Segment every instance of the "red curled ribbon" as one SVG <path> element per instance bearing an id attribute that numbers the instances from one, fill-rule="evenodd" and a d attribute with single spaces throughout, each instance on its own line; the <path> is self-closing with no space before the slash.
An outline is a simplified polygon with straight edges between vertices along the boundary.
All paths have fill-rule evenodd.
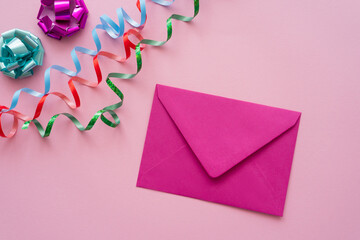
<path id="1" fill-rule="evenodd" d="M 140 42 L 143 38 L 139 32 L 135 29 L 131 29 L 124 33 L 123 38 L 124 47 L 125 51 L 125 57 L 121 57 L 106 51 L 100 51 L 93 59 L 93 63 L 97 78 L 97 82 L 92 82 L 83 78 L 76 76 L 69 79 L 68 84 L 70 90 L 74 100 L 73 102 L 67 96 L 62 93 L 58 92 L 51 92 L 45 95 L 40 99 L 38 103 L 34 114 L 32 118 L 15 110 L 10 110 L 5 113 L 8 114 L 13 115 L 13 123 L 10 132 L 6 135 L 3 130 L 1 118 L 4 112 L 0 112 L 0 137 L 7 138 L 11 138 L 16 134 L 18 127 L 18 120 L 21 120 L 25 122 L 30 121 L 39 117 L 43 108 L 46 98 L 50 95 L 54 95 L 58 97 L 64 101 L 71 109 L 77 109 L 80 105 L 80 98 L 78 93 L 73 82 L 77 82 L 83 85 L 90 87 L 96 87 L 100 84 L 102 80 L 102 76 L 100 68 L 98 61 L 98 56 L 104 56 L 120 63 L 124 63 L 131 55 L 131 49 L 136 49 L 136 45 L 129 40 L 129 36 L 134 36 Z M 42 4 L 47 5 L 51 5 L 55 0 L 42 0 Z M 0 104 L 0 111 L 3 109 L 10 109 L 7 107 Z M 139 0 L 137 0 L 136 6 L 141 12 Z M 40 7 L 39 16 L 43 10 Z M 142 46 L 140 50 L 145 49 Z M 83 0 L 75 0 L 78 2 Z"/>
<path id="2" fill-rule="evenodd" d="M 138 31 L 134 29 L 130 29 L 124 34 L 123 38 L 125 53 L 125 57 L 121 57 L 109 52 L 105 51 L 100 51 L 93 59 L 93 63 L 97 78 L 97 82 L 93 82 L 85 79 L 78 76 L 73 77 L 69 79 L 68 84 L 70 90 L 73 97 L 74 101 L 71 101 L 69 97 L 59 92 L 51 92 L 45 95 L 40 99 L 38 103 L 34 114 L 32 118 L 17 111 L 13 110 L 7 111 L 6 114 L 13 115 L 14 119 L 12 127 L 9 134 L 5 134 L 3 130 L 1 122 L 1 118 L 3 113 L 0 113 L 0 136 L 6 138 L 10 138 L 16 134 L 18 127 L 18 120 L 26 121 L 30 121 L 39 117 L 43 108 L 46 98 L 51 95 L 55 95 L 64 101 L 71 109 L 77 109 L 80 105 L 80 98 L 78 93 L 73 82 L 77 82 L 83 85 L 90 87 L 97 87 L 101 83 L 102 79 L 102 75 L 98 60 L 98 56 L 103 56 L 123 64 L 131 55 L 131 49 L 136 49 L 136 45 L 129 40 L 129 36 L 134 36 L 139 42 L 143 39 L 142 35 Z M 0 111 L 3 109 L 8 109 L 8 107 L 0 105 Z M 145 49 L 141 46 L 141 50 Z"/>
<path id="3" fill-rule="evenodd" d="M 97 77 L 97 83 L 91 82 L 77 76 L 71 78 L 68 82 L 69 87 L 74 98 L 74 102 L 71 102 L 71 100 L 63 94 L 58 92 L 51 92 L 43 96 L 38 103 L 33 119 L 16 111 L 12 110 L 3 113 L 13 114 L 14 120 L 13 125 L 8 136 L 3 132 L 1 124 L 1 117 L 3 112 L 0 113 L 0 136 L 10 138 L 16 133 L 18 125 L 18 119 L 26 121 L 22 128 L 27 129 L 31 122 L 34 122 L 42 137 L 47 137 L 50 133 L 55 119 L 60 115 L 65 115 L 73 122 L 80 131 L 90 130 L 100 116 L 104 123 L 111 127 L 116 127 L 120 122 L 120 121 L 114 110 L 122 105 L 123 95 L 120 90 L 116 88 L 109 78 L 113 77 L 117 78 L 128 79 L 132 78 L 138 74 L 141 69 L 142 63 L 141 56 L 141 52 L 144 48 L 144 44 L 154 46 L 162 46 L 168 41 L 169 41 L 172 35 L 172 19 L 188 22 L 195 18 L 199 11 L 199 0 L 194 0 L 194 16 L 190 17 L 174 14 L 167 19 L 167 39 L 164 41 L 157 41 L 143 38 L 137 30 L 131 29 L 123 35 L 124 46 L 126 55 L 125 57 L 120 57 L 109 52 L 101 51 L 93 57 L 93 62 Z M 40 114 L 46 98 L 51 94 L 59 97 L 71 108 L 76 108 L 80 106 L 80 99 L 75 87 L 74 81 L 90 87 L 97 87 L 102 80 L 102 76 L 98 60 L 98 56 L 104 56 L 121 63 L 125 62 L 131 56 L 131 49 L 135 49 L 137 64 L 137 71 L 135 74 L 113 73 L 108 74 L 106 81 L 109 87 L 118 95 L 121 100 L 121 102 L 106 107 L 98 111 L 92 118 L 87 126 L 83 127 L 75 117 L 67 113 L 57 114 L 53 116 L 47 125 L 45 130 L 36 119 Z M 136 45 L 129 40 L 129 36 L 134 35 L 140 42 Z M 114 118 L 114 123 L 102 115 L 107 112 Z M 4 106 L 0 106 L 0 110 L 9 108 Z"/>

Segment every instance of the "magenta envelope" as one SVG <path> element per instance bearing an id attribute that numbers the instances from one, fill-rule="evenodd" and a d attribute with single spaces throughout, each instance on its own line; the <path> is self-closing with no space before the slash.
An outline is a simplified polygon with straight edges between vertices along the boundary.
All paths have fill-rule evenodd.
<path id="1" fill-rule="evenodd" d="M 155 92 L 142 159 L 136 186 L 237 207 L 279 216 L 283 215 L 285 200 L 301 113 L 293 111 L 205 94 L 161 85 L 157 85 Z"/>

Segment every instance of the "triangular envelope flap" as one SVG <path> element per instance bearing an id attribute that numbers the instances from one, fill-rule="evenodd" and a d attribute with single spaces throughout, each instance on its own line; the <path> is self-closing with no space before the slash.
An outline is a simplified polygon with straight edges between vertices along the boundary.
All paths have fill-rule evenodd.
<path id="1" fill-rule="evenodd" d="M 170 116 L 177 126 L 198 159 L 210 177 L 217 177 L 221 175 L 289 129 L 296 123 L 301 113 L 267 106 L 221 97 L 161 85 L 157 85 L 157 89 L 158 97 Z"/>

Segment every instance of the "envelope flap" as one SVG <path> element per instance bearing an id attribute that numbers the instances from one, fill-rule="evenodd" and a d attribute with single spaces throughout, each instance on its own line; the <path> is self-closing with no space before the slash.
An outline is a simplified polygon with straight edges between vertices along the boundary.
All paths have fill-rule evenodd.
<path id="1" fill-rule="evenodd" d="M 157 85 L 157 93 L 159 99 L 193 151 L 209 176 L 214 177 L 220 176 L 258 150 L 295 125 L 301 113 L 267 106 L 195 92 L 161 85 Z"/>

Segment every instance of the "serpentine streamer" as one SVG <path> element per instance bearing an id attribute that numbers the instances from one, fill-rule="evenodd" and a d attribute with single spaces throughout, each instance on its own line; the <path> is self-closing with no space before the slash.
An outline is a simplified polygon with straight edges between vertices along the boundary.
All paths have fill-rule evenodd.
<path id="1" fill-rule="evenodd" d="M 72 114 L 66 113 L 62 113 L 54 115 L 50 120 L 47 125 L 45 129 L 42 126 L 39 121 L 35 119 L 30 121 L 25 122 L 22 128 L 27 129 L 32 121 L 38 130 L 41 137 L 48 137 L 50 134 L 54 124 L 55 120 L 61 115 L 68 117 L 80 131 L 86 131 L 92 128 L 99 118 L 107 125 L 114 128 L 119 125 L 120 121 L 119 116 L 113 111 L 122 106 L 124 97 L 123 93 L 117 88 L 111 80 L 111 78 L 130 79 L 136 76 L 140 71 L 142 67 L 141 47 L 142 45 L 161 46 L 171 39 L 173 30 L 172 25 L 172 19 L 187 22 L 191 21 L 195 18 L 199 11 L 199 0 L 194 0 L 194 14 L 192 17 L 188 17 L 176 14 L 171 15 L 167 20 L 167 39 L 164 41 L 159 41 L 147 39 L 143 39 L 137 44 L 135 48 L 137 67 L 137 71 L 131 74 L 125 73 L 109 73 L 106 79 L 106 83 L 111 89 L 120 99 L 120 101 L 116 103 L 106 107 L 96 112 L 89 122 L 85 128 Z M 98 54 L 94 58 L 94 66 L 98 77 L 101 77 L 101 73 L 97 59 L 98 55 L 103 55 L 110 58 L 116 60 L 120 57 L 107 52 L 103 52 Z M 112 121 L 105 117 L 104 113 L 108 113 L 112 116 L 113 121 Z"/>
<path id="2" fill-rule="evenodd" d="M 58 65 L 53 65 L 46 70 L 44 76 L 44 91 L 43 93 L 27 88 L 23 88 L 16 91 L 13 96 L 10 107 L 0 105 L 0 137 L 11 138 L 16 134 L 18 125 L 18 120 L 27 121 L 38 118 L 39 117 L 45 100 L 48 95 L 55 95 L 59 97 L 71 108 L 75 108 L 80 106 L 80 100 L 74 85 L 72 81 L 76 81 L 87 86 L 95 87 L 102 81 L 98 79 L 98 83 L 94 83 L 78 77 L 77 76 L 81 71 L 81 65 L 77 55 L 77 52 L 92 56 L 96 56 L 100 53 L 102 46 L 96 29 L 104 30 L 111 37 L 115 39 L 120 37 L 124 37 L 124 44 L 127 44 L 135 49 L 135 45 L 125 39 L 125 21 L 135 28 L 140 28 L 146 23 L 146 13 L 145 0 L 137 0 L 137 6 L 141 14 L 140 24 L 135 21 L 127 14 L 123 8 L 117 8 L 117 14 L 119 25 L 117 25 L 108 15 L 102 15 L 100 18 L 101 24 L 98 24 L 92 31 L 92 37 L 96 46 L 96 50 L 93 50 L 82 47 L 75 47 L 71 52 L 71 57 L 77 71 L 70 70 Z M 76 103 L 72 103 L 68 97 L 61 93 L 57 92 L 50 92 L 50 73 L 52 69 L 57 70 L 71 77 L 68 84 Z M 23 92 L 27 93 L 35 97 L 41 98 L 38 104 L 35 112 L 32 118 L 14 110 L 18 103 L 20 95 Z M 2 128 L 1 121 L 1 116 L 4 114 L 9 114 L 13 116 L 13 123 L 9 134 L 5 134 Z M 150 0 L 156 3 L 165 6 L 170 6 L 175 0 Z M 139 39 L 140 33 L 133 31 L 128 33 L 128 35 L 134 35 Z M 127 54 L 131 51 L 125 47 L 126 53 Z M 113 55 L 110 53 L 104 53 L 103 55 Z"/>

